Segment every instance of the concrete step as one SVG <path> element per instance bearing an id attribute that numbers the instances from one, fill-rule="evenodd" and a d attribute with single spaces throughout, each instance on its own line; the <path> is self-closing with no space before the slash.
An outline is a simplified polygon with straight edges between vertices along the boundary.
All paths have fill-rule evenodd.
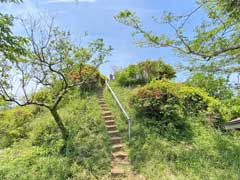
<path id="1" fill-rule="evenodd" d="M 98 102 L 102 107 L 102 105 L 106 105 L 107 104 L 103 101 L 98 101 Z"/>
<path id="2" fill-rule="evenodd" d="M 120 144 L 122 142 L 122 138 L 120 137 L 112 137 L 110 138 L 113 145 L 118 144 Z"/>
<path id="3" fill-rule="evenodd" d="M 106 115 L 103 116 L 105 120 L 112 120 L 115 119 L 111 116 L 113 115 L 107 115 L 105 116 Z"/>
<path id="4" fill-rule="evenodd" d="M 119 131 L 117 130 L 113 130 L 115 131 L 108 131 L 108 133 L 110 137 L 114 137 L 119 136 Z"/>
<path id="5" fill-rule="evenodd" d="M 107 108 L 109 107 L 105 104 L 100 104 L 100 107 L 103 108 Z"/>
<path id="6" fill-rule="evenodd" d="M 120 151 L 122 151 L 124 147 L 124 144 L 116 144 L 112 146 L 112 150 L 114 153 Z"/>
<path id="7" fill-rule="evenodd" d="M 102 111 L 102 115 L 105 116 L 111 116 L 113 114 L 109 111 Z"/>
<path id="8" fill-rule="evenodd" d="M 105 121 L 106 125 L 115 125 L 115 121 L 113 120 L 107 120 Z"/>
<path id="9" fill-rule="evenodd" d="M 127 159 L 127 154 L 125 152 L 121 151 L 114 153 L 112 153 L 112 155 L 115 161 L 116 160 L 123 160 Z"/>
<path id="10" fill-rule="evenodd" d="M 101 111 L 109 111 L 108 107 L 104 107 L 102 108 L 101 106 Z M 102 116 L 103 116 L 103 115 L 102 114 Z"/>
<path id="11" fill-rule="evenodd" d="M 117 130 L 117 129 L 116 125 L 108 125 L 106 126 L 108 130 L 109 131 L 113 131 Z"/>
<path id="12" fill-rule="evenodd" d="M 122 160 L 120 159 L 116 159 L 112 161 L 111 166 L 111 167 L 120 166 L 118 165 L 124 166 L 128 166 L 132 164 L 126 159 Z"/>
<path id="13" fill-rule="evenodd" d="M 124 169 L 115 167 L 111 169 L 111 175 L 114 177 L 125 177 L 126 175 L 124 171 Z"/>
<path id="14" fill-rule="evenodd" d="M 100 105 L 101 108 L 107 108 L 109 106 L 105 105 Z"/>

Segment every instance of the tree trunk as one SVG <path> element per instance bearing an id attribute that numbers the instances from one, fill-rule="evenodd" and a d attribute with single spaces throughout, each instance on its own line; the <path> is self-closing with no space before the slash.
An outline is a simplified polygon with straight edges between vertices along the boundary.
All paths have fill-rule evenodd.
<path id="1" fill-rule="evenodd" d="M 69 136 L 69 132 L 68 131 L 65 127 L 57 111 L 58 110 L 52 109 L 50 111 L 52 115 L 60 130 L 62 134 L 62 138 L 63 138 L 66 144 L 67 141 Z"/>

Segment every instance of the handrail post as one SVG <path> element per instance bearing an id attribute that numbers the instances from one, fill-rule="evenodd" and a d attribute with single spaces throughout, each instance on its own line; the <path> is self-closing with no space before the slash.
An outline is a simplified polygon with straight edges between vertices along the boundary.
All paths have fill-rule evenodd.
<path id="1" fill-rule="evenodd" d="M 114 99 L 117 103 L 120 109 L 125 117 L 128 121 L 128 136 L 130 142 L 131 136 L 131 120 L 129 116 L 123 107 L 118 98 L 108 83 L 107 79 L 106 81 L 106 85 L 112 95 Z"/>

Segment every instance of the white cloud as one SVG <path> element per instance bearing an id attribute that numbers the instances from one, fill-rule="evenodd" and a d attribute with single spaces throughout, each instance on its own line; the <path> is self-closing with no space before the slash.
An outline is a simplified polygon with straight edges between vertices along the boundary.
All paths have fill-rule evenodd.
<path id="1" fill-rule="evenodd" d="M 78 2 L 82 2 L 93 3 L 97 1 L 95 0 L 48 0 L 47 3 L 69 3 Z"/>
<path id="2" fill-rule="evenodd" d="M 20 4 L 6 4 L 2 6 L 1 5 L 0 11 L 4 13 L 13 14 L 15 16 L 19 17 L 19 16 L 21 17 L 29 15 L 30 16 L 34 16 L 34 15 L 39 13 L 40 11 L 41 13 L 41 10 L 35 3 L 30 0 L 24 0 L 24 3 Z"/>

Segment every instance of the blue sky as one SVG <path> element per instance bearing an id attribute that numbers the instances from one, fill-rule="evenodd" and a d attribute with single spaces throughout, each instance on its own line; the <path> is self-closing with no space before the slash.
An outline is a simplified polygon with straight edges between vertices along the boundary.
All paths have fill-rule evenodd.
<path id="1" fill-rule="evenodd" d="M 77 39 L 87 31 L 90 39 L 95 39 L 99 37 L 103 38 L 107 45 L 111 45 L 114 49 L 111 56 L 107 58 L 109 62 L 101 66 L 101 71 L 105 74 L 109 74 L 112 70 L 112 66 L 119 66 L 124 67 L 128 65 L 148 58 L 151 59 L 157 59 L 161 58 L 166 62 L 175 65 L 179 62 L 185 60 L 178 57 L 169 49 L 163 48 L 159 49 L 149 48 L 137 48 L 134 44 L 131 35 L 132 29 L 120 24 L 114 20 L 113 16 L 117 14 L 120 10 L 129 9 L 135 11 L 142 20 L 145 27 L 150 30 L 150 29 L 157 33 L 164 33 L 168 34 L 170 32 L 168 27 L 156 24 L 152 22 L 152 16 L 160 17 L 164 11 L 171 11 L 180 14 L 184 14 L 192 10 L 197 6 L 194 0 L 133 0 L 120 0 L 116 1 L 110 0 L 79 0 L 77 4 L 75 0 L 24 0 L 24 3 L 19 5 L 7 4 L 0 4 L 0 12 L 11 13 L 16 16 L 38 16 L 39 12 L 55 17 L 56 24 L 65 30 L 70 30 L 74 36 L 72 37 Z M 201 13 L 196 14 L 194 18 L 188 22 L 188 26 L 192 27 L 200 22 L 204 18 Z M 15 26 L 14 31 L 16 33 L 21 34 L 22 30 L 20 26 Z M 189 35 L 192 33 L 190 29 Z"/>

